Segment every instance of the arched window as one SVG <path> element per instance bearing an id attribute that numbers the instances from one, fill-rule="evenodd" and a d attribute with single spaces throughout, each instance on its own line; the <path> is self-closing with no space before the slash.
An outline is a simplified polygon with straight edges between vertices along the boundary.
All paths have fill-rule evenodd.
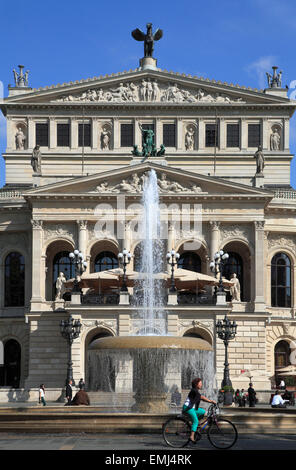
<path id="1" fill-rule="evenodd" d="M 225 263 L 223 270 L 223 275 L 225 278 L 230 280 L 233 274 L 235 273 L 240 283 L 241 293 L 241 300 L 244 301 L 244 292 L 243 271 L 243 262 L 241 257 L 238 253 L 232 252 L 228 252 L 229 256 L 227 263 Z M 226 300 L 230 300 L 230 298 L 228 299 Z"/>
<path id="2" fill-rule="evenodd" d="M 21 367 L 21 348 L 19 343 L 13 339 L 9 339 L 4 345 L 4 365 L 0 380 L 0 386 L 12 386 L 14 389 L 19 387 Z"/>
<path id="3" fill-rule="evenodd" d="M 272 258 L 271 265 L 271 305 L 274 307 L 291 307 L 291 263 L 289 257 L 284 253 L 278 253 Z"/>
<path id="4" fill-rule="evenodd" d="M 196 272 L 201 272 L 201 261 L 200 256 L 193 252 L 185 252 L 180 255 L 180 257 L 178 261 L 178 268 L 183 269 L 190 270 Z"/>
<path id="5" fill-rule="evenodd" d="M 5 306 L 12 307 L 20 306 L 24 306 L 25 296 L 25 264 L 24 257 L 20 253 L 16 252 L 12 252 L 5 258 Z"/>
<path id="6" fill-rule="evenodd" d="M 100 253 L 99 253 L 95 259 L 94 266 L 94 268 L 95 272 L 99 272 L 112 269 L 118 268 L 118 260 L 117 256 L 113 253 L 109 251 L 104 251 Z"/>
<path id="7" fill-rule="evenodd" d="M 56 288 L 55 284 L 60 272 L 63 272 L 67 280 L 75 277 L 75 270 L 74 266 L 71 262 L 69 256 L 70 251 L 63 251 L 58 253 L 54 256 L 53 263 L 53 298 L 55 298 L 56 292 Z M 68 294 L 64 294 L 65 297 Z"/>
<path id="8" fill-rule="evenodd" d="M 280 368 L 288 366 L 290 363 L 289 357 L 290 355 L 290 349 L 289 345 L 286 341 L 282 340 L 276 344 L 275 349 L 275 368 Z"/>

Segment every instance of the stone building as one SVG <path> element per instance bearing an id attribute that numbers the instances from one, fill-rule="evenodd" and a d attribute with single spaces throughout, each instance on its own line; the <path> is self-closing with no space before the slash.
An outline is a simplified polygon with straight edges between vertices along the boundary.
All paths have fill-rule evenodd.
<path id="1" fill-rule="evenodd" d="M 18 389 L 19 396 L 34 400 L 32 392 L 41 382 L 46 384 L 49 399 L 57 400 L 64 385 L 68 358 L 68 346 L 60 331 L 60 321 L 70 313 L 82 323 L 81 333 L 72 344 L 73 373 L 76 382 L 83 376 L 88 382 L 88 350 L 91 343 L 100 336 L 137 334 L 140 328 L 131 301 L 123 303 L 116 290 L 83 294 L 80 303 L 74 303 L 69 292 L 57 297 L 56 281 L 61 271 L 67 279 L 74 278 L 74 269 L 68 254 L 78 248 L 87 262 L 87 274 L 118 267 L 118 253 L 126 248 L 133 257 L 127 269 L 136 270 L 139 256 L 133 224 L 142 192 L 141 179 L 151 168 L 157 173 L 161 202 L 168 207 L 189 207 L 189 215 L 196 204 L 201 208 L 202 222 L 197 232 L 190 214 L 186 227 L 174 223 L 173 211 L 167 210 L 168 234 L 165 249 L 180 252 L 179 267 L 211 275 L 210 262 L 221 249 L 230 254 L 223 273 L 228 280 L 235 272 L 240 283 L 240 297 L 234 300 L 228 292 L 225 302 L 219 304 L 209 294 L 203 297 L 196 292 L 181 292 L 173 302 L 169 297 L 167 308 L 167 332 L 176 336 L 195 335 L 208 341 L 214 349 L 217 381 L 222 382 L 224 362 L 224 344 L 216 337 L 215 322 L 226 315 L 237 323 L 237 334 L 228 347 L 232 386 L 246 389 L 249 381 L 247 370 L 257 390 L 269 390 L 276 377 L 276 369 L 293 363 L 296 335 L 296 218 L 296 192 L 290 185 L 290 162 L 293 157 L 289 147 L 290 122 L 296 103 L 289 99 L 275 67 L 266 89 L 260 90 L 159 69 L 154 58 L 145 58 L 137 69 L 79 81 L 31 89 L 21 70 L 0 105 L 7 122 L 7 147 L 3 156 L 6 163 L 6 184 L 0 191 L 0 394 L 2 401 L 8 399 L 11 386 Z M 144 130 L 152 130 L 154 154 L 142 154 Z M 121 380 L 115 377 L 114 388 L 119 391 Z"/>

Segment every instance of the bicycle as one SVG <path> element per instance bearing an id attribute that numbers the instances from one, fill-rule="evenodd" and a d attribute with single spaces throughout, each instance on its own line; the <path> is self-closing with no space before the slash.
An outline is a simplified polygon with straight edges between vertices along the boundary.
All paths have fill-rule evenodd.
<path id="1" fill-rule="evenodd" d="M 238 436 L 237 430 L 234 424 L 230 421 L 228 419 L 222 418 L 218 415 L 219 411 L 218 405 L 213 404 L 209 406 L 207 415 L 199 425 L 195 434 L 195 442 L 199 441 L 207 428 L 207 436 L 211 444 L 218 449 L 229 449 L 236 443 Z M 191 422 L 190 418 L 186 416 L 186 412 L 170 418 L 162 425 L 162 433 L 166 444 L 172 447 L 184 447 L 189 444 L 191 431 Z"/>

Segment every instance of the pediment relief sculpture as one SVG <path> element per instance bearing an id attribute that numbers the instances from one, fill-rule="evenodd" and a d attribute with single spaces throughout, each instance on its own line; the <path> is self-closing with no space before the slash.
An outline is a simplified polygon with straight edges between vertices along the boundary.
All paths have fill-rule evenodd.
<path id="1" fill-rule="evenodd" d="M 136 173 L 126 179 L 122 179 L 119 183 L 113 184 L 105 181 L 96 187 L 95 192 L 102 193 L 142 193 L 143 187 L 145 183 L 145 173 L 140 176 Z M 190 183 L 189 185 L 185 186 L 176 181 L 169 179 L 165 173 L 161 173 L 160 176 L 158 174 L 158 186 L 160 193 L 172 193 L 176 194 L 185 193 L 194 193 L 198 194 L 200 193 L 204 194 L 200 186 L 199 186 L 194 183 Z"/>
<path id="2" fill-rule="evenodd" d="M 224 93 L 216 92 L 209 92 L 202 88 L 190 89 L 182 87 L 175 83 L 167 83 L 169 84 L 160 83 L 155 79 L 148 78 L 147 80 L 143 79 L 137 83 L 131 82 L 121 83 L 115 88 L 98 88 L 90 89 L 79 94 L 66 95 L 54 101 L 63 102 L 75 102 L 79 101 L 86 102 L 112 102 L 116 103 L 125 102 L 160 102 L 183 103 L 213 102 L 224 103 L 228 103 L 243 102 L 242 98 L 234 98 Z"/>

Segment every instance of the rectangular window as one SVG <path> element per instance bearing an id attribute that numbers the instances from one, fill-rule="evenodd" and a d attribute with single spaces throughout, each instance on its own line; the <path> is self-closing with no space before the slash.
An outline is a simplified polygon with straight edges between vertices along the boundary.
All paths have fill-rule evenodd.
<path id="1" fill-rule="evenodd" d="M 57 125 L 57 146 L 68 147 L 70 146 L 70 128 L 69 124 L 65 124 L 59 123 Z"/>
<path id="2" fill-rule="evenodd" d="M 48 147 L 48 123 L 36 123 L 36 145 L 47 147 Z"/>
<path id="3" fill-rule="evenodd" d="M 175 124 L 163 124 L 163 145 L 166 147 L 175 147 L 176 145 L 176 139 Z"/>
<path id="4" fill-rule="evenodd" d="M 91 145 L 91 124 L 87 123 L 88 124 L 79 123 L 79 127 L 78 131 L 79 131 L 78 143 L 79 147 L 85 146 L 90 147 Z"/>
<path id="5" fill-rule="evenodd" d="M 134 144 L 134 128 L 133 124 L 121 124 L 121 147 L 132 147 Z"/>
<path id="6" fill-rule="evenodd" d="M 249 124 L 248 127 L 248 147 L 258 147 L 261 143 L 261 128 L 260 124 Z"/>
<path id="7" fill-rule="evenodd" d="M 240 145 L 240 128 L 239 124 L 227 124 L 227 147 L 239 147 Z"/>
<path id="8" fill-rule="evenodd" d="M 215 125 L 217 124 L 206 124 L 206 130 L 205 128 L 206 136 L 206 142 L 205 146 L 208 147 L 213 147 L 218 146 L 218 126 Z"/>

